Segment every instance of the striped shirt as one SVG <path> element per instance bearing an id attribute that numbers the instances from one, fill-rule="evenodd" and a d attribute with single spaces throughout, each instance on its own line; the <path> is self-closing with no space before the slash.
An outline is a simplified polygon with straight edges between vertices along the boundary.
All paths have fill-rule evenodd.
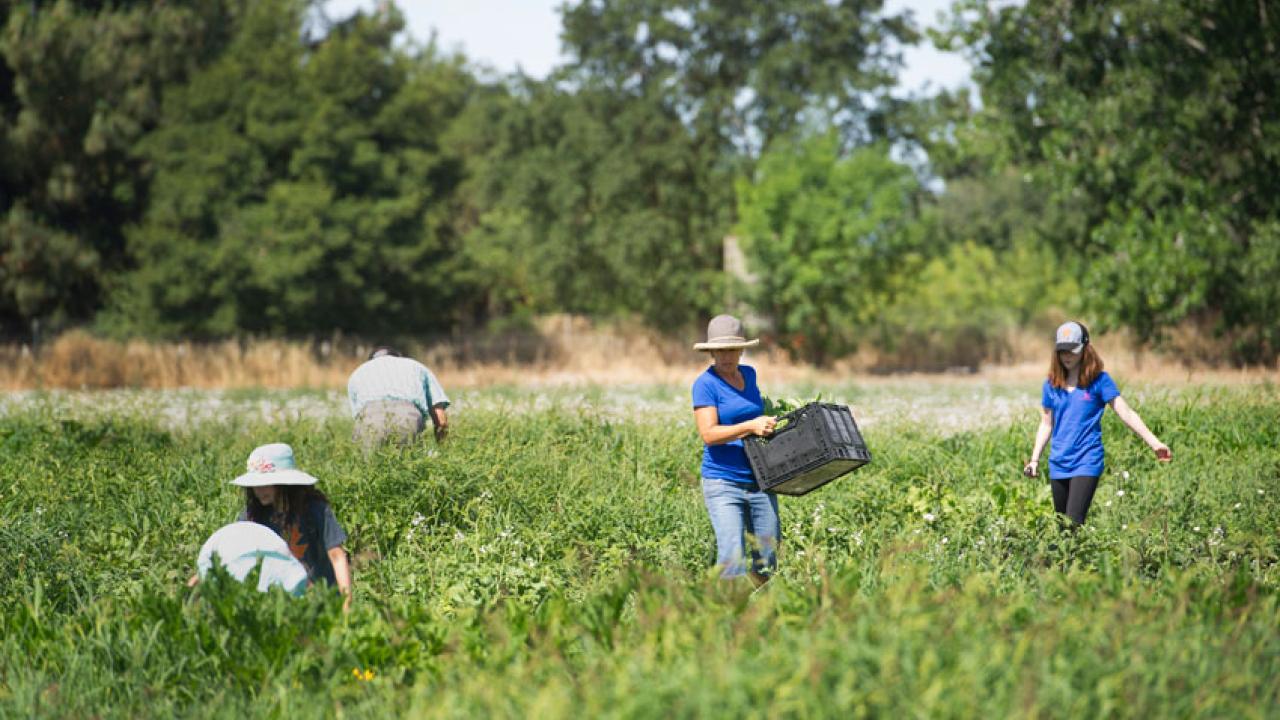
<path id="1" fill-rule="evenodd" d="M 352 373 L 348 385 L 348 394 L 352 415 L 356 417 L 367 403 L 382 400 L 398 400 L 412 402 L 426 417 L 432 407 L 448 407 L 451 403 L 432 371 L 417 361 L 409 358 L 390 356 L 383 356 L 365 362 Z"/>

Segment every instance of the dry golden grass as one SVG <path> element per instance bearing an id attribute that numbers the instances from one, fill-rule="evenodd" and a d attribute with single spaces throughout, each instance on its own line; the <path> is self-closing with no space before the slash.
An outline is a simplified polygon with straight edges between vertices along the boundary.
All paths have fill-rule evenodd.
<path id="1" fill-rule="evenodd" d="M 91 389 L 129 387 L 139 388 L 326 387 L 345 380 L 344 364 L 319 358 L 307 345 L 268 340 L 242 344 L 232 341 L 211 344 L 124 342 L 99 339 L 78 330 L 62 335 L 35 355 L 24 347 L 4 347 L 0 353 L 5 361 L 0 385 L 8 389 L 53 388 Z"/>
<path id="2" fill-rule="evenodd" d="M 62 335 L 34 355 L 26 346 L 0 346 L 0 387 L 6 390 L 138 388 L 341 388 L 371 348 L 353 343 L 305 343 L 274 340 L 232 341 L 212 343 L 117 341 L 98 338 L 79 330 Z M 677 340 L 639 329 L 621 330 L 597 327 L 579 317 L 555 316 L 542 319 L 533 331 L 489 338 L 410 345 L 402 349 L 430 366 L 448 388 L 509 385 L 625 384 L 686 383 L 707 359 L 690 348 L 695 339 Z M 791 362 L 784 354 L 767 349 L 751 351 L 748 360 L 776 383 L 821 382 L 855 376 L 864 382 L 898 381 L 915 374 L 936 381 L 975 379 L 996 380 L 1032 380 L 1045 374 L 1050 351 L 1030 332 L 1005 342 L 1000 365 L 984 365 L 977 374 L 963 368 L 943 373 L 879 373 L 874 370 L 894 364 L 869 349 L 823 370 Z M 1127 378 L 1167 382 L 1252 382 L 1279 377 L 1274 369 L 1223 370 L 1135 350 L 1123 336 L 1103 336 L 1095 341 L 1109 368 Z"/>

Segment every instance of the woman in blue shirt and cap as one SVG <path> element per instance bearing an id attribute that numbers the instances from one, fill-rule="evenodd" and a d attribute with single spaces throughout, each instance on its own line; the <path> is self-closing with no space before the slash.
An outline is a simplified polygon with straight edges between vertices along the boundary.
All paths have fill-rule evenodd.
<path id="1" fill-rule="evenodd" d="M 763 414 L 763 401 L 756 379 L 755 368 L 740 364 L 744 348 L 758 345 L 759 339 L 746 340 L 740 320 L 728 315 L 719 315 L 709 322 L 706 342 L 695 344 L 694 350 L 709 352 L 714 363 L 695 380 L 692 389 L 693 408 L 698 431 L 705 445 L 701 468 L 703 495 L 717 540 L 717 560 L 723 579 L 748 575 L 756 586 L 766 583 L 776 566 L 776 552 L 780 533 L 777 497 L 760 490 L 746 456 L 742 439 L 752 435 L 767 436 L 773 432 L 777 419 Z"/>
<path id="2" fill-rule="evenodd" d="M 1042 417 L 1036 436 L 1031 458 L 1023 470 L 1028 477 L 1037 477 L 1040 458 L 1046 444 L 1052 439 L 1052 448 L 1049 460 L 1049 473 L 1056 512 L 1070 518 L 1076 527 L 1084 523 L 1105 463 L 1100 422 L 1106 406 L 1110 405 L 1122 421 L 1152 449 L 1160 462 L 1171 461 L 1171 451 L 1147 427 L 1137 412 L 1128 406 L 1111 377 L 1103 369 L 1102 360 L 1091 344 L 1087 328 L 1074 320 L 1063 324 L 1056 330 L 1056 344 L 1047 379 L 1042 388 Z"/>

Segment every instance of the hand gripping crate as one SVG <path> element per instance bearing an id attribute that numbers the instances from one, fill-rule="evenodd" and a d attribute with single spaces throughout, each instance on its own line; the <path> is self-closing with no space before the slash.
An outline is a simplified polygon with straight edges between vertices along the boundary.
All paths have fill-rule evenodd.
<path id="1" fill-rule="evenodd" d="M 871 457 L 847 406 L 814 402 L 781 417 L 790 421 L 770 437 L 750 437 L 744 440 L 746 453 L 760 488 L 768 492 L 796 496 L 803 495 L 870 462 Z"/>

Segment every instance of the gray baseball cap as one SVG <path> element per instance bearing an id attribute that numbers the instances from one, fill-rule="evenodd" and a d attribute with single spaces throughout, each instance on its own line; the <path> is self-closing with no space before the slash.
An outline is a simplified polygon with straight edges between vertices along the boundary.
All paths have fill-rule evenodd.
<path id="1" fill-rule="evenodd" d="M 1080 323 L 1073 321 L 1068 321 L 1059 326 L 1055 334 L 1056 342 L 1056 350 L 1061 351 L 1069 351 L 1076 354 L 1082 353 L 1083 349 L 1089 342 L 1088 330 Z"/>

